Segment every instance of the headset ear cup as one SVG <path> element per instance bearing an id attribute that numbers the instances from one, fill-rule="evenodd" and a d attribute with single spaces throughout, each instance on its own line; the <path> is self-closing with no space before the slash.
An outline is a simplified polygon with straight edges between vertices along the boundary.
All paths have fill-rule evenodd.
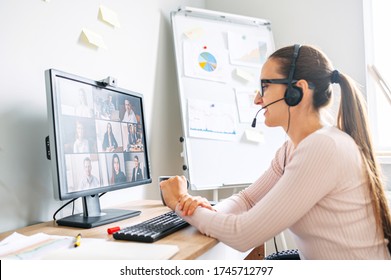
<path id="1" fill-rule="evenodd" d="M 301 101 L 303 96 L 303 93 L 301 88 L 294 85 L 288 87 L 285 93 L 285 96 L 284 96 L 286 104 L 289 106 L 294 106 L 298 105 Z"/>

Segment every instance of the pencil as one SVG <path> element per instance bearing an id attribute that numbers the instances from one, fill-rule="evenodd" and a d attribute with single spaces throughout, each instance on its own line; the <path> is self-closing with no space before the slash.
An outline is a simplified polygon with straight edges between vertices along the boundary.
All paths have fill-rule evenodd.
<path id="1" fill-rule="evenodd" d="M 80 246 L 81 238 L 81 234 L 80 233 L 76 236 L 75 240 L 74 247 L 79 247 Z"/>

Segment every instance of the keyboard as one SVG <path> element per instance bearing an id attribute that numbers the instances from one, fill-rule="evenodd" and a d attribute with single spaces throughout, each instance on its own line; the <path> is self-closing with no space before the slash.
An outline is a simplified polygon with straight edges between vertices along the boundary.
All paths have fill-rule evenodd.
<path id="1" fill-rule="evenodd" d="M 171 211 L 140 223 L 122 229 L 118 231 L 113 234 L 114 239 L 118 240 L 122 240 L 144 242 L 148 242 L 150 243 L 158 240 L 183 228 L 189 225 L 189 224 L 175 213 L 176 212 Z"/>

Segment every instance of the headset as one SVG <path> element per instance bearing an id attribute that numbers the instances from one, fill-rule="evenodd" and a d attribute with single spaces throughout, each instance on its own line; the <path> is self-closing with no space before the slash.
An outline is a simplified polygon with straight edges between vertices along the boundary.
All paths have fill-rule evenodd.
<path id="1" fill-rule="evenodd" d="M 300 52 L 301 45 L 297 44 L 294 45 L 294 50 L 288 78 L 288 86 L 285 92 L 284 97 L 285 101 L 288 106 L 293 106 L 291 107 L 298 105 L 301 101 L 303 96 L 303 92 L 301 88 L 297 86 L 292 83 L 295 70 L 296 66 L 296 62 L 299 55 L 299 50 Z"/>
<path id="2" fill-rule="evenodd" d="M 285 100 L 286 104 L 291 107 L 291 106 L 295 106 L 299 104 L 302 100 L 303 94 L 302 88 L 299 87 L 295 85 L 293 85 L 297 82 L 293 80 L 294 73 L 295 71 L 297 58 L 298 58 L 301 45 L 295 43 L 294 48 L 293 57 L 291 62 L 289 75 L 287 80 L 284 79 L 284 84 L 287 83 L 287 88 L 284 94 L 284 97 L 276 100 L 260 108 L 257 112 L 255 116 L 251 125 L 254 129 L 256 126 L 257 116 L 260 111 L 265 109 L 269 106 L 278 102 Z"/>

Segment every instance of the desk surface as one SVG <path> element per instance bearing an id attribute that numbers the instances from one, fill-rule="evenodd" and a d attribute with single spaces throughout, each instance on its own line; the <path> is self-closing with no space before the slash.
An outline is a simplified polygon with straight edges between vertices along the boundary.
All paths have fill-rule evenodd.
<path id="1" fill-rule="evenodd" d="M 21 234 L 30 235 L 41 232 L 52 235 L 75 236 L 79 233 L 82 233 L 83 237 L 94 238 L 114 239 L 112 236 L 107 234 L 107 228 L 115 226 L 125 227 L 132 224 L 137 223 L 170 211 L 170 209 L 162 205 L 161 201 L 156 200 L 145 200 L 143 201 L 136 201 L 114 207 L 112 208 L 141 210 L 141 214 L 135 217 L 90 229 L 84 229 L 61 226 L 58 226 L 55 221 L 45 222 L 11 231 L 5 232 L 0 234 L 0 241 L 15 231 Z M 189 226 L 155 242 L 157 244 L 164 244 L 177 245 L 179 248 L 179 252 L 171 259 L 194 259 L 206 252 L 219 242 L 215 239 L 211 238 L 201 234 L 196 228 Z M 127 241 L 117 241 L 120 242 L 129 242 Z"/>

